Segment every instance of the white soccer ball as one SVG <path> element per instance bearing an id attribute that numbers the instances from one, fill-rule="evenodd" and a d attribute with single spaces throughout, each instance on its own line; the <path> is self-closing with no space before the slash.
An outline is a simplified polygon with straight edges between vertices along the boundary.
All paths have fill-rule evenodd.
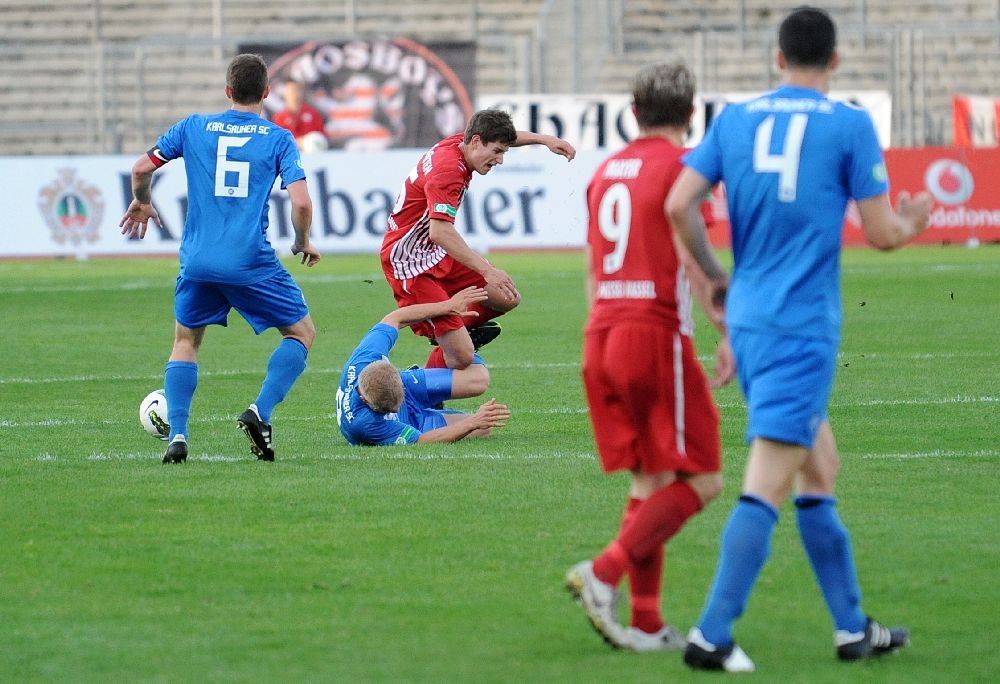
<path id="1" fill-rule="evenodd" d="M 300 150 L 304 153 L 313 153 L 327 150 L 329 146 L 328 141 L 324 133 L 315 131 L 303 135 L 299 141 Z"/>
<path id="2" fill-rule="evenodd" d="M 149 435 L 164 441 L 168 439 L 170 427 L 167 421 L 167 404 L 164 389 L 157 389 L 147 395 L 140 404 L 139 411 L 140 424 Z"/>

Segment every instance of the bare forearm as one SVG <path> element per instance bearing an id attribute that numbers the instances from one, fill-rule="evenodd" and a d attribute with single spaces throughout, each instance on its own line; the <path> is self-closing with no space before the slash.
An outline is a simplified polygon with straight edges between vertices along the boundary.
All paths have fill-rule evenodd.
<path id="1" fill-rule="evenodd" d="M 517 147 L 535 144 L 545 144 L 554 137 L 552 136 L 537 133 L 530 131 L 523 131 L 519 130 L 517 133 L 517 137 L 513 147 Z"/>
<path id="2" fill-rule="evenodd" d="M 133 193 L 136 200 L 142 204 L 147 204 L 151 203 L 151 195 L 152 173 L 144 174 L 139 174 L 133 173 L 132 184 Z"/>
<path id="3" fill-rule="evenodd" d="M 919 232 L 913 225 L 897 214 L 892 214 L 876 229 L 867 231 L 869 242 L 878 249 L 885 251 L 893 250 L 903 246 L 915 237 Z"/>
<path id="4" fill-rule="evenodd" d="M 517 147 L 537 144 L 546 146 L 551 152 L 559 155 L 571 160 L 575 158 L 576 150 L 569 142 L 555 136 L 527 131 L 517 131 L 517 138 L 511 147 Z"/>
<path id="5" fill-rule="evenodd" d="M 679 221 L 677 216 L 674 221 L 678 236 L 696 264 L 700 267 L 705 277 L 712 283 L 726 282 L 728 275 L 717 258 L 708 240 L 707 232 L 701 219 L 699 210 L 695 207 L 687 211 L 685 216 Z"/>
<path id="6" fill-rule="evenodd" d="M 132 168 L 132 187 L 135 200 L 142 204 L 151 204 L 151 191 L 153 175 L 157 168 L 148 155 L 142 155 L 137 159 Z"/>
<path id="7" fill-rule="evenodd" d="M 725 324 L 721 321 L 717 320 L 711 315 L 715 306 L 714 300 L 717 287 L 724 287 L 724 283 L 714 283 L 708 279 L 700 267 L 693 259 L 685 247 L 678 238 L 676 241 L 679 257 L 684 266 L 684 271 L 690 285 L 693 296 L 702 308 L 709 316 L 713 324 L 722 334 L 726 334 Z"/>
<path id="8" fill-rule="evenodd" d="M 311 204 L 307 205 L 293 205 L 291 215 L 291 221 L 295 236 L 295 240 L 296 244 L 303 245 L 308 244 L 312 218 L 312 209 Z"/>
<path id="9" fill-rule="evenodd" d="M 857 203 L 864 233 L 870 244 L 881 250 L 891 250 L 901 247 L 909 242 L 929 226 L 929 213 L 932 206 L 931 196 L 926 192 L 921 192 L 912 198 L 904 191 L 900 196 L 898 209 L 894 211 L 889 201 L 887 193 L 863 200 Z"/>
<path id="10" fill-rule="evenodd" d="M 408 326 L 421 321 L 449 314 L 453 310 L 450 299 L 439 302 L 415 304 L 402 307 L 391 312 L 383 318 L 381 322 L 400 328 Z"/>
<path id="11" fill-rule="evenodd" d="M 422 433 L 416 443 L 450 443 L 455 442 L 467 437 L 478 429 L 472 420 L 464 420 L 449 425 Z"/>
<path id="12" fill-rule="evenodd" d="M 432 219 L 429 232 L 429 236 L 432 242 L 443 248 L 447 254 L 457 261 L 479 274 L 483 274 L 490 266 L 488 261 L 469 246 L 450 222 Z"/>

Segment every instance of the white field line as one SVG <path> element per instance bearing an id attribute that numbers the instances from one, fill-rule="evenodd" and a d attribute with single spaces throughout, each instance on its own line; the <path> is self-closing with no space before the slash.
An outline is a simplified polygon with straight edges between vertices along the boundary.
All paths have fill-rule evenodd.
<path id="1" fill-rule="evenodd" d="M 879 460 L 900 460 L 923 459 L 943 459 L 977 457 L 982 457 L 997 458 L 1000 454 L 998 450 L 987 449 L 968 452 L 949 450 L 932 450 L 923 452 L 907 453 L 897 453 L 863 454 L 862 459 Z"/>
<path id="2" fill-rule="evenodd" d="M 37 377 L 0 377 L 0 385 L 35 385 L 84 382 L 139 381 L 162 381 L 162 374 L 152 374 L 135 375 L 80 375 Z M 947 359 L 993 359 L 997 357 L 996 352 L 981 352 L 896 355 L 869 353 L 862 355 L 866 360 L 883 358 L 924 361 Z M 580 366 L 579 360 L 574 362 L 546 363 L 521 362 L 514 364 L 488 364 L 491 370 L 523 369 L 536 370 L 553 370 L 572 369 L 578 373 Z M 247 369 L 219 369 L 199 368 L 199 376 L 203 378 L 241 376 L 245 375 L 262 376 L 265 369 L 261 368 Z M 338 375 L 343 371 L 340 367 L 310 367 L 306 370 L 307 374 Z M 714 363 L 714 356 L 700 356 L 699 360 L 708 367 Z M 849 356 L 842 354 L 838 358 L 849 359 L 861 358 L 862 354 L 853 354 Z"/>
<path id="3" fill-rule="evenodd" d="M 855 406 L 928 406 L 978 404 L 1000 404 L 1000 396 L 968 396 L 960 395 L 955 397 L 910 399 L 874 399 L 850 404 L 834 402 L 830 405 L 836 407 Z M 22 429 L 27 428 L 52 428 L 101 425 L 110 426 L 120 425 L 122 420 L 105 419 L 97 422 L 83 419 L 44 419 L 30 421 L 0 420 L 0 428 Z M 583 406 L 567 406 L 563 407 L 515 409 L 515 413 L 534 415 L 587 415 L 588 409 Z M 332 412 L 306 416 L 281 417 L 281 423 L 300 423 L 331 422 L 335 420 L 335 416 Z M 192 416 L 190 420 L 195 424 L 220 424 L 234 421 L 236 414 L 227 415 Z M 725 402 L 719 404 L 720 408 L 741 408 L 745 405 L 741 402 Z M 469 402 L 474 400 L 463 400 Z"/>
<path id="4" fill-rule="evenodd" d="M 134 279 L 114 284 L 82 284 L 74 285 L 66 284 L 37 286 L 27 285 L 11 287 L 4 290 L 5 294 L 68 293 L 137 291 L 151 289 L 161 289 L 173 292 L 176 278 L 170 276 L 156 279 Z M 376 274 L 343 275 L 329 274 L 296 274 L 295 278 L 300 283 L 314 283 L 319 284 L 352 282 L 363 283 L 381 283 L 383 278 L 382 273 Z"/>
<path id="5" fill-rule="evenodd" d="M 379 449 L 375 451 L 369 448 L 358 447 L 346 453 L 319 455 L 319 460 L 356 462 L 365 461 L 520 461 L 596 460 L 595 452 L 559 451 L 516 456 L 498 452 L 483 452 L 452 454 L 437 453 L 430 449 L 420 447 Z M 988 458 L 1000 458 L 1000 451 L 987 449 L 974 451 L 940 450 L 906 453 L 884 453 L 864 454 L 860 457 L 867 460 L 898 460 Z M 93 453 L 85 458 L 90 461 L 160 461 L 162 451 L 157 447 L 145 452 Z M 255 459 L 249 454 L 237 456 L 230 454 L 191 454 L 188 459 L 189 463 L 206 462 L 229 463 L 255 463 Z M 32 457 L 36 462 L 49 462 L 72 459 L 43 452 Z M 281 461 L 309 460 L 318 457 L 280 456 Z"/>
<path id="6" fill-rule="evenodd" d="M 940 264 L 930 264 L 923 266 L 915 266 L 914 269 L 925 269 L 932 272 L 948 273 L 953 272 L 988 272 L 1000 269 L 1000 262 L 989 261 L 987 262 Z M 886 264 L 871 263 L 869 264 L 855 264 L 842 267 L 841 274 L 885 274 Z"/>

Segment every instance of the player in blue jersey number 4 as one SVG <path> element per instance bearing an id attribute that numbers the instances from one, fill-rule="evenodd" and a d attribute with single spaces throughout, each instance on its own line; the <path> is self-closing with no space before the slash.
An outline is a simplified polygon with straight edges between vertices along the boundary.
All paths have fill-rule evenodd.
<path id="1" fill-rule="evenodd" d="M 859 108 L 826 99 L 831 74 L 838 64 L 835 25 L 826 11 L 802 6 L 792 11 L 779 27 L 777 64 L 784 74 L 782 86 L 752 101 L 727 106 L 713 123 L 701 144 L 682 159 L 685 165 L 668 198 L 668 211 L 679 235 L 715 286 L 716 316 L 725 320 L 735 356 L 738 377 L 748 404 L 747 441 L 751 447 L 741 494 L 723 531 L 718 569 L 701 616 L 689 635 L 684 661 L 693 668 L 750 671 L 755 665 L 733 641 L 732 625 L 743 612 L 754 584 L 766 560 L 781 505 L 793 491 L 799 534 L 833 620 L 837 656 L 842 660 L 860 660 L 899 649 L 909 640 L 906 629 L 884 627 L 864 613 L 849 534 L 838 516 L 834 491 L 840 461 L 826 411 L 835 373 L 841 318 L 839 271 L 843 221 L 849 200 L 856 200 L 866 238 L 878 249 L 895 249 L 927 228 L 931 201 L 926 192 L 913 197 L 900 192 L 898 210 L 891 206 L 883 156 L 869 115 Z M 712 252 L 696 212 L 706 192 L 719 181 L 726 184 L 734 263 L 731 283 Z"/>
<path id="2" fill-rule="evenodd" d="M 187 176 L 188 208 L 179 251 L 180 267 L 175 289 L 175 338 L 165 372 L 164 387 L 168 402 L 169 442 L 163 463 L 183 463 L 188 456 L 189 412 L 198 380 L 198 352 L 208 324 L 226 325 L 230 309 L 236 309 L 258 334 L 275 327 L 283 337 L 271 356 L 258 398 L 238 417 L 237 426 L 247 435 L 252 453 L 260 460 L 274 461 L 270 416 L 306 368 L 306 358 L 316 332 L 302 292 L 278 258 L 267 238 L 267 202 L 276 178 L 290 195 L 294 241 L 291 253 L 301 256 L 301 263 L 311 267 L 320 260 L 320 252 L 308 241 L 313 212 L 298 149 L 291 133 L 261 117 L 262 104 L 269 92 L 267 65 L 258 55 L 240 54 L 229 63 L 225 91 L 233 106 L 218 114 L 188 116 L 171 127 L 132 167 L 133 199 L 120 223 L 123 235 L 142 240 L 151 220 L 159 225 L 159 216 L 150 199 L 153 173 L 169 161 L 183 157 Z"/>

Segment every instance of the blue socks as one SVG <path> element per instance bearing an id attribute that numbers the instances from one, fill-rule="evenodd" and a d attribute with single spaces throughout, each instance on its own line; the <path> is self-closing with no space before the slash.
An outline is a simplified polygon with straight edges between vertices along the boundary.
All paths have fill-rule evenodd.
<path id="1" fill-rule="evenodd" d="M 742 495 L 734 508 L 722 533 L 719 565 L 698 625 L 706 640 L 717 646 L 724 647 L 732 643 L 732 624 L 743 612 L 757 578 L 770 553 L 771 536 L 778 519 L 778 511 L 765 501 L 749 495 Z"/>
<path id="2" fill-rule="evenodd" d="M 274 409 L 285 397 L 306 367 L 307 349 L 301 342 L 296 339 L 285 337 L 271 355 L 268 364 L 267 374 L 255 403 L 261 420 L 266 423 L 270 423 L 271 415 Z"/>
<path id="3" fill-rule="evenodd" d="M 800 496 L 795 498 L 798 526 L 801 538 L 837 630 L 844 630 L 854 633 L 863 632 L 866 625 L 866 617 L 860 607 L 861 593 L 856 571 L 849 534 L 836 512 L 836 501 L 833 497 L 817 496 Z"/>
<path id="4" fill-rule="evenodd" d="M 256 402 L 259 415 L 268 424 L 274 407 L 283 400 L 306 366 L 307 349 L 300 341 L 285 337 L 269 358 L 267 374 Z M 164 377 L 164 390 L 167 397 L 170 432 L 168 439 L 172 440 L 178 434 L 188 436 L 188 424 L 191 404 L 198 382 L 198 363 L 183 361 L 167 361 Z"/>
<path id="5" fill-rule="evenodd" d="M 164 377 L 164 390 L 167 398 L 168 410 L 168 421 L 170 425 L 169 441 L 179 434 L 188 437 L 188 422 L 192 400 L 198 381 L 198 365 L 192 362 L 180 361 L 167 361 Z"/>
<path id="6" fill-rule="evenodd" d="M 722 534 L 719 565 L 698 625 L 707 641 L 722 648 L 732 643 L 732 625 L 743 612 L 757 578 L 769 555 L 772 534 L 778 519 L 778 512 L 767 502 L 749 495 L 743 495 L 733 510 Z M 835 629 L 856 633 L 865 631 L 866 617 L 860 606 L 861 593 L 855 567 L 849 534 L 836 512 L 836 500 L 832 497 L 811 495 L 795 497 L 797 521 L 801 539 L 834 622 Z"/>

